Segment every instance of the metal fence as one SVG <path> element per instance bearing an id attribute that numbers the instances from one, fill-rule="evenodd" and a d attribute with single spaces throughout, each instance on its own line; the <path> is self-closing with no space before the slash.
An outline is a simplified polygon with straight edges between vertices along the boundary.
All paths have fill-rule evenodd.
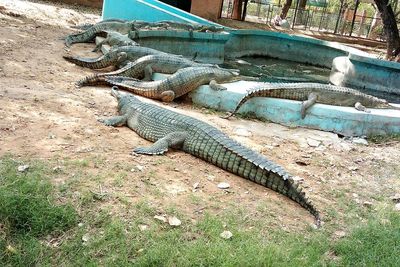
<path id="1" fill-rule="evenodd" d="M 342 9 L 331 12 L 327 12 L 327 8 L 314 8 L 300 9 L 290 8 L 286 18 L 291 28 L 332 33 L 347 36 L 351 36 L 376 40 L 384 40 L 384 34 L 381 19 L 368 16 L 364 13 L 358 12 L 354 15 L 354 10 L 348 9 Z M 253 22 L 271 24 L 271 20 L 281 13 L 282 5 L 277 5 L 271 4 L 266 1 L 255 0 L 248 3 L 245 20 Z M 233 0 L 224 0 L 221 17 L 226 18 L 232 18 L 233 10 Z M 296 17 L 295 23 L 292 19 Z"/>

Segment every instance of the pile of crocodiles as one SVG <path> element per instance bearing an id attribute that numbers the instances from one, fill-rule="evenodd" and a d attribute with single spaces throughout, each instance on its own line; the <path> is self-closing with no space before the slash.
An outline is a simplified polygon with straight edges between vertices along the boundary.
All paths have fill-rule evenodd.
<path id="1" fill-rule="evenodd" d="M 242 76 L 238 70 L 225 69 L 216 65 L 200 63 L 180 56 L 141 46 L 130 38 L 139 35 L 141 30 L 170 29 L 192 32 L 220 32 L 225 28 L 165 21 L 153 23 L 141 21 L 129 21 L 112 19 L 103 21 L 93 25 L 89 24 L 75 27 L 83 31 L 69 36 L 65 39 L 66 46 L 81 42 L 93 42 L 96 36 L 107 37 L 95 47 L 96 52 L 104 43 L 110 46 L 109 51 L 97 58 L 85 58 L 74 56 L 64 56 L 65 59 L 80 66 L 93 69 L 101 69 L 113 66 L 116 70 L 87 76 L 76 82 L 77 87 L 100 85 L 113 85 L 112 94 L 118 101 L 119 116 L 100 121 L 109 126 L 119 126 L 126 125 L 142 137 L 155 143 L 151 146 L 135 148 L 133 153 L 153 155 L 165 153 L 170 147 L 182 150 L 228 171 L 271 189 L 288 197 L 306 209 L 313 215 L 318 227 L 321 220 L 319 212 L 305 195 L 300 186 L 282 167 L 272 162 L 260 154 L 241 145 L 213 126 L 191 117 L 177 113 L 155 105 L 142 102 L 134 96 L 128 93 L 123 94 L 117 91 L 117 86 L 137 95 L 169 102 L 205 84 L 216 90 L 223 90 L 227 89 L 219 84 L 240 80 L 257 80 L 257 78 Z M 261 83 L 261 85 L 249 90 L 234 110 L 228 117 L 236 113 L 248 99 L 259 96 L 281 98 L 303 101 L 300 115 L 305 118 L 307 108 L 317 102 L 334 105 L 353 106 L 360 110 L 369 111 L 365 108 L 385 108 L 390 107 L 386 101 L 349 88 L 313 83 Z M 158 81 L 151 81 L 153 71 L 172 75 Z"/>

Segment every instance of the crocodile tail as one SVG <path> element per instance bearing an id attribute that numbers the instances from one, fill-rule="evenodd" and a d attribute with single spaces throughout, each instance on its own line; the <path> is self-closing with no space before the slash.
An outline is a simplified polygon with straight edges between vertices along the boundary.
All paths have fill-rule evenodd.
<path id="1" fill-rule="evenodd" d="M 98 69 L 105 68 L 114 64 L 118 61 L 117 52 L 115 51 L 109 51 L 108 53 L 97 58 L 86 58 L 71 56 L 63 56 L 64 59 L 77 65 L 80 66 L 93 69 Z"/>
<path id="2" fill-rule="evenodd" d="M 230 115 L 231 116 L 232 116 L 237 113 L 241 106 L 251 98 L 259 96 L 266 96 L 266 94 L 268 91 L 269 90 L 262 87 L 256 87 L 252 89 L 250 89 L 250 91 L 245 95 L 244 95 L 237 105 L 233 111 Z"/>
<path id="3" fill-rule="evenodd" d="M 98 74 L 97 73 L 95 74 L 89 75 L 83 78 L 76 82 L 76 86 L 79 87 L 87 86 L 100 85 L 104 85 L 108 83 L 105 80 L 105 76 L 107 75 L 102 73 Z"/>

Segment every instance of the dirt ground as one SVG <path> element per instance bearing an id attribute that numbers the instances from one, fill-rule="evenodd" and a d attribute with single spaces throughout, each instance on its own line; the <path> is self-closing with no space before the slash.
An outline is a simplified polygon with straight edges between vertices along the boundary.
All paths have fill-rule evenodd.
<path id="1" fill-rule="evenodd" d="M 16 157 L 45 159 L 51 161 L 58 158 L 61 165 L 64 159 L 84 159 L 89 161 L 89 171 L 97 174 L 108 173 L 119 168 L 128 170 L 121 186 L 106 178 L 100 182 L 106 192 L 123 194 L 131 202 L 146 198 L 162 212 L 171 202 L 185 215 L 195 220 L 205 212 L 222 213 L 228 207 L 242 207 L 246 212 L 245 216 L 266 216 L 259 209 L 260 205 L 266 205 L 272 226 L 282 227 L 289 230 L 303 229 L 314 221 L 307 212 L 291 201 L 267 189 L 229 173 L 180 151 L 170 151 L 164 156 L 130 156 L 131 148 L 150 144 L 126 127 L 110 128 L 97 122 L 98 118 L 110 116 L 116 114 L 116 103 L 107 87 L 91 87 L 76 89 L 72 83 L 94 71 L 79 67 L 65 61 L 62 56 L 69 53 L 95 57 L 95 53 L 89 52 L 94 44 L 75 44 L 69 52 L 65 50 L 62 38 L 75 31 L 67 26 L 98 19 L 98 11 L 87 9 L 80 11 L 68 6 L 49 7 L 41 3 L 0 0 L 0 155 L 11 154 Z M 292 174 L 303 178 L 306 192 L 321 212 L 326 222 L 334 220 L 339 225 L 346 216 L 346 205 L 358 205 L 367 208 L 371 208 L 365 201 L 370 202 L 373 208 L 379 208 L 380 203 L 396 193 L 400 193 L 399 168 L 400 144 L 396 141 L 386 144 L 359 145 L 339 138 L 336 134 L 300 128 L 290 128 L 270 123 L 242 119 L 224 120 L 212 111 L 194 107 L 189 103 L 157 104 L 198 118 L 216 126 L 237 140 L 283 166 Z M 217 189 L 218 182 L 229 182 L 229 190 Z M 66 173 L 62 183 L 73 178 L 73 174 Z M 86 187 L 94 186 L 87 181 L 79 181 Z M 118 202 L 113 198 L 109 204 L 119 206 Z M 241 134 L 243 127 L 251 134 Z M 199 189 L 193 189 L 194 183 L 199 183 Z M 102 165 L 95 164 L 98 159 L 102 159 Z"/>

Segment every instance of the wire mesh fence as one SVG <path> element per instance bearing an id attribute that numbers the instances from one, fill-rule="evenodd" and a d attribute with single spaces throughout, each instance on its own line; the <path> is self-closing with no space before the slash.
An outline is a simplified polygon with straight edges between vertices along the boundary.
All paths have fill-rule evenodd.
<path id="1" fill-rule="evenodd" d="M 345 36 L 350 36 L 385 41 L 385 36 L 380 16 L 368 16 L 365 11 L 356 10 L 349 8 L 341 8 L 337 7 L 328 9 L 325 5 L 325 7 L 308 7 L 305 9 L 290 7 L 285 19 L 291 28 L 332 33 Z M 270 24 L 275 24 L 274 19 L 281 14 L 282 4 L 274 4 L 269 0 L 250 0 L 247 5 L 245 19 L 247 21 Z M 226 18 L 233 18 L 234 0 L 224 0 L 221 17 Z"/>

